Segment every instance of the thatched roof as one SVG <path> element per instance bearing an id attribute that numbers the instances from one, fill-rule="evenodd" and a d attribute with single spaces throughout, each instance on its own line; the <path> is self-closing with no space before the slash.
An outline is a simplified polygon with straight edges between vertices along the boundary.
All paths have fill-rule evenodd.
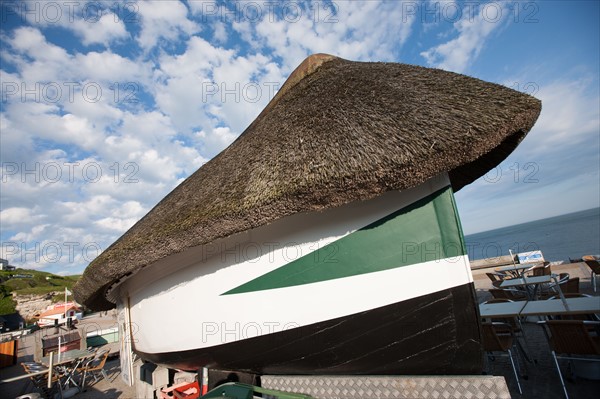
<path id="1" fill-rule="evenodd" d="M 115 306 L 105 298 L 105 290 L 120 278 L 168 256 L 227 236 L 270 223 L 280 218 L 300 212 L 317 211 L 359 200 L 370 199 L 390 190 L 401 190 L 416 186 L 444 171 L 448 171 L 454 189 L 458 190 L 484 174 L 508 156 L 532 127 L 542 109 L 540 101 L 530 96 L 499 85 L 446 71 L 395 63 L 353 62 L 321 54 L 309 57 L 300 65 L 265 109 L 235 142 L 185 180 L 135 225 L 90 264 L 74 289 L 77 301 L 99 311 Z"/>

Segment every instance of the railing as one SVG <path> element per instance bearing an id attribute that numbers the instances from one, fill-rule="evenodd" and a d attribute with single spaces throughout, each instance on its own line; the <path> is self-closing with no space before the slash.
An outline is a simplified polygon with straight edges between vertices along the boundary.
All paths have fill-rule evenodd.
<path id="1" fill-rule="evenodd" d="M 48 370 L 45 370 L 33 373 L 29 373 L 22 375 L 5 379 L 1 380 L 0 381 L 0 386 L 1 384 L 10 383 L 16 381 L 33 377 L 40 375 L 46 374 L 49 372 L 49 368 Z"/>

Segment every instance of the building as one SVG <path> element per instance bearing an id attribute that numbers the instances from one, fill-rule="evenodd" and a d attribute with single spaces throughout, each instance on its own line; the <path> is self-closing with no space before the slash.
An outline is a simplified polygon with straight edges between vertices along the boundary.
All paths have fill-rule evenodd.
<path id="1" fill-rule="evenodd" d="M 55 305 L 40 314 L 39 319 L 37 323 L 40 327 L 46 327 L 55 325 L 59 325 L 63 324 L 68 323 L 68 319 L 74 320 L 78 319 L 77 318 L 78 307 L 72 302 L 70 303 Z"/>
<path id="2" fill-rule="evenodd" d="M 0 332 L 5 332 L 17 330 L 22 329 L 25 324 L 25 321 L 22 316 L 18 313 L 12 313 L 10 314 L 5 314 L 0 316 Z"/>
<path id="3" fill-rule="evenodd" d="M 0 258 L 0 270 L 5 271 L 11 271 L 15 270 L 15 267 L 10 265 L 9 264 L 8 260 Z"/>

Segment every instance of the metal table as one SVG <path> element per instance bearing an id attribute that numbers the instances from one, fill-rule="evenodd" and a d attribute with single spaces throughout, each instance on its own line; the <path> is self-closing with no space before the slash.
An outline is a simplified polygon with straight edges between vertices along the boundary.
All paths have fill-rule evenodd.
<path id="1" fill-rule="evenodd" d="M 516 278 L 514 279 L 504 280 L 500 285 L 501 288 L 509 288 L 518 286 L 537 285 L 544 283 L 548 283 L 552 282 L 552 275 L 543 275 L 545 276 L 525 277 Z"/>
<path id="2" fill-rule="evenodd" d="M 87 359 L 94 356 L 94 353 L 86 350 L 70 350 L 65 352 L 59 353 L 55 356 L 53 356 L 52 365 L 50 361 L 50 356 L 46 356 L 40 359 L 41 363 L 50 368 L 59 367 L 64 368 L 63 372 L 65 384 L 65 388 L 71 382 L 75 387 L 80 388 L 80 386 L 73 378 L 78 367 Z M 51 378 L 50 373 L 48 378 Z"/>
<path id="3" fill-rule="evenodd" d="M 565 298 L 559 283 L 558 280 L 558 276 L 555 274 L 541 276 L 525 277 L 517 278 L 503 281 L 500 285 L 500 288 L 510 288 L 519 286 L 523 286 L 527 287 L 533 285 L 534 289 L 531 291 L 527 289 L 528 300 L 535 300 L 536 295 L 539 285 L 554 282 L 557 289 L 559 295 L 565 306 L 568 308 L 567 302 L 565 302 Z"/>
<path id="4" fill-rule="evenodd" d="M 567 298 L 566 301 L 568 307 L 566 308 L 563 301 L 556 299 L 540 301 L 529 301 L 520 312 L 520 316 L 543 316 L 558 315 L 581 314 L 600 314 L 600 297 L 593 296 L 591 297 Z"/>
<path id="5" fill-rule="evenodd" d="M 590 297 L 568 298 L 563 301 L 567 303 L 567 308 L 561 299 L 553 299 L 537 301 L 523 301 L 481 304 L 479 306 L 481 317 L 510 317 L 564 315 L 575 314 L 600 314 L 600 297 L 595 296 Z"/>
<path id="6" fill-rule="evenodd" d="M 517 277 L 523 277 L 523 273 L 528 270 L 538 266 L 538 264 L 514 264 L 516 265 L 511 265 L 497 268 L 493 269 L 497 272 L 502 272 L 502 273 L 506 272 L 511 273 Z"/>
<path id="7" fill-rule="evenodd" d="M 520 314 L 522 310 L 526 305 L 528 301 L 517 301 L 513 302 L 488 303 L 480 304 L 479 307 L 481 317 L 492 318 L 516 317 Z"/>
<path id="8" fill-rule="evenodd" d="M 53 358 L 53 366 L 65 364 L 73 362 L 77 360 L 94 356 L 94 354 L 86 350 L 71 350 L 56 354 Z M 50 356 L 46 356 L 42 358 L 41 357 L 40 362 L 46 366 L 50 366 L 49 362 Z"/>

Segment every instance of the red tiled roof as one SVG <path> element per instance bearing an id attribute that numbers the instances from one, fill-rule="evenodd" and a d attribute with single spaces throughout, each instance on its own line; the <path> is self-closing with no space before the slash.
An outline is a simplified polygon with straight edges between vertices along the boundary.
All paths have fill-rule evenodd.
<path id="1" fill-rule="evenodd" d="M 72 305 L 68 306 L 65 310 L 65 307 L 60 305 L 45 311 L 40 314 L 39 318 L 42 318 L 55 315 L 62 314 L 72 309 L 77 310 L 77 307 Z"/>

